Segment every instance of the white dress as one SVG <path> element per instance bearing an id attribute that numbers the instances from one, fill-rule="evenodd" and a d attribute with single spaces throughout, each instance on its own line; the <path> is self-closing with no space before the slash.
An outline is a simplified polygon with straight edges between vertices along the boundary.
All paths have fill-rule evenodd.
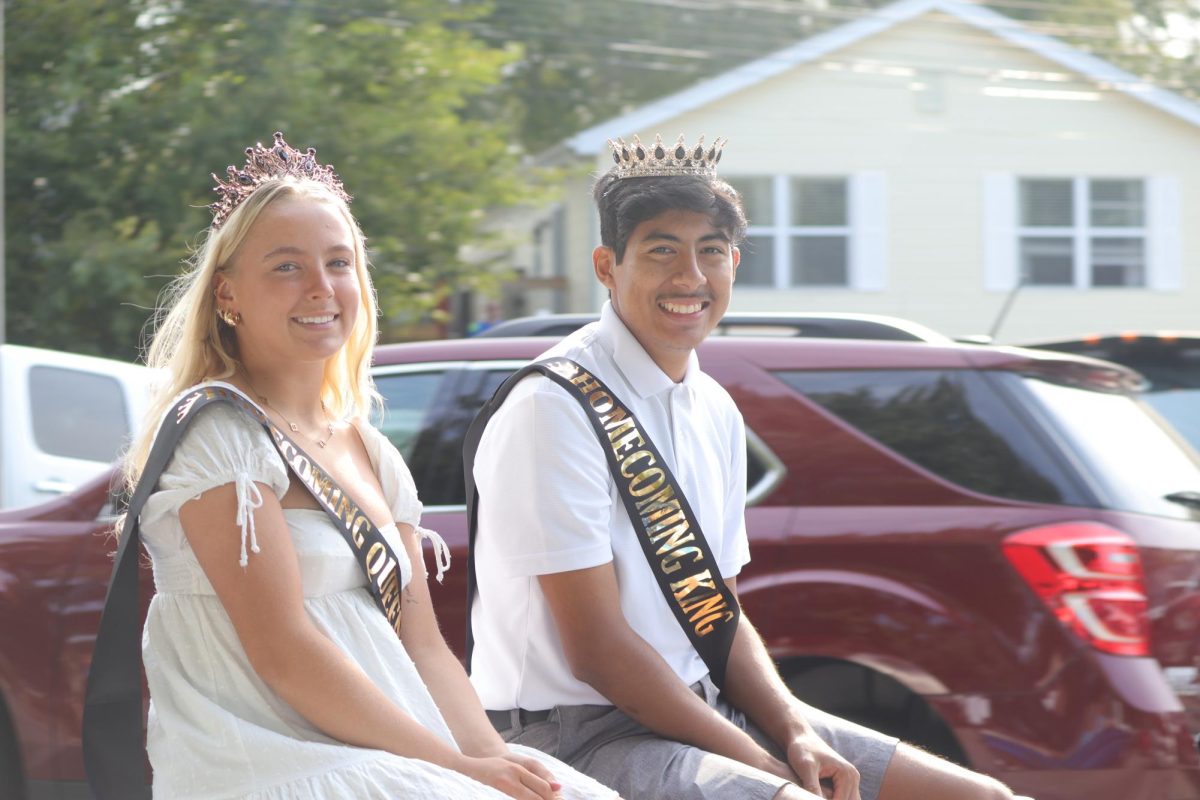
<path id="1" fill-rule="evenodd" d="M 238 519 L 228 521 L 228 537 L 242 540 L 242 558 L 257 558 L 251 511 L 262 502 L 255 482 L 261 482 L 282 498 L 289 484 L 287 469 L 263 428 L 244 412 L 224 402 L 202 409 L 189 427 L 141 515 L 141 534 L 152 557 L 156 593 L 150 605 L 143 636 L 143 659 L 151 696 L 147 736 L 155 800 L 223 800 L 230 798 L 289 800 L 431 798 L 504 798 L 501 793 L 456 772 L 423 761 L 344 744 L 323 735 L 282 700 L 254 672 L 225 611 L 186 541 L 178 516 L 180 506 L 211 488 L 234 483 L 239 497 Z M 322 510 L 288 509 L 284 511 L 300 566 L 306 610 L 319 629 L 344 650 L 397 706 L 454 747 L 453 736 L 403 646 L 376 605 L 352 551 Z M 387 438 L 366 423 L 357 426 L 396 521 L 417 526 L 422 508 L 406 464 Z M 514 747 L 545 762 L 570 798 L 613 797 L 614 793 L 536 750 Z M 394 524 L 382 530 L 401 562 L 402 586 L 413 572 Z M 221 535 L 221 525 L 212 525 L 210 535 Z M 437 550 L 441 538 L 429 533 Z"/>

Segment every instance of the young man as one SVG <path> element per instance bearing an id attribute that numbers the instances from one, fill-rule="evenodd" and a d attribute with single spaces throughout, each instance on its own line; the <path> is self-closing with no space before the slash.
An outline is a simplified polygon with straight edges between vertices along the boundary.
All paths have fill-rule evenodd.
<path id="1" fill-rule="evenodd" d="M 473 465 L 479 515 L 473 555 L 478 586 L 471 610 L 473 636 L 472 680 L 497 729 L 509 740 L 543 749 L 617 790 L 626 798 L 836 798 L 840 800 L 1012 800 L 1004 786 L 797 701 L 782 681 L 755 628 L 736 608 L 737 576 L 750 557 L 743 517 L 746 481 L 744 421 L 727 393 L 698 367 L 695 348 L 713 329 L 728 307 L 746 222 L 737 193 L 714 174 L 722 145 L 686 147 L 681 139 L 673 146 L 613 143 L 616 164 L 594 187 L 603 244 L 593 252 L 594 273 L 610 294 L 599 321 L 577 331 L 542 356 L 570 358 L 583 368 L 569 385 L 587 397 L 597 422 L 565 386 L 537 374 L 517 382 L 483 431 Z M 665 485 L 667 467 L 693 514 L 688 518 Z M 609 470 L 606 449 L 618 458 L 617 476 Z M 654 540 L 648 559 L 640 537 Z M 593 424 L 607 431 L 603 447 Z M 723 649 L 708 640 L 727 636 Z"/>

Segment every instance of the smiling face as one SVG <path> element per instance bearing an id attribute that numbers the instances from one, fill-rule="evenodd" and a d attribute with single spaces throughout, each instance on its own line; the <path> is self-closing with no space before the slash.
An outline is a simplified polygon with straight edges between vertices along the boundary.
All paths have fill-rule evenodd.
<path id="1" fill-rule="evenodd" d="M 682 380 L 691 352 L 710 333 L 726 312 L 740 255 L 727 232 L 715 226 L 709 214 L 671 209 L 639 224 L 629 237 L 620 263 L 611 247 L 598 247 L 592 255 L 598 279 L 609 289 L 612 305 L 618 316 L 655 362 L 674 380 Z"/>
<path id="2" fill-rule="evenodd" d="M 354 235 L 346 219 L 332 203 L 311 197 L 293 196 L 280 198 L 263 209 L 232 258 L 228 269 L 216 274 L 216 298 L 220 309 L 241 314 L 241 320 L 235 329 L 240 359 L 248 366 L 259 364 L 277 366 L 300 362 L 322 362 L 335 355 L 348 340 L 357 318 L 361 296 L 355 260 Z"/>

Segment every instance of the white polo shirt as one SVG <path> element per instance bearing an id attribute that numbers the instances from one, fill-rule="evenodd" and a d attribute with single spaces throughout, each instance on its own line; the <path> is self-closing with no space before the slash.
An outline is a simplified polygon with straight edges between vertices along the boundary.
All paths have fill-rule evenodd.
<path id="1" fill-rule="evenodd" d="M 673 615 L 638 542 L 595 433 L 578 401 L 544 376 L 534 375 L 520 382 L 488 424 L 478 448 L 474 469 L 480 500 L 475 555 L 478 593 L 470 611 L 475 642 L 470 677 L 486 709 L 544 710 L 556 705 L 611 704 L 590 686 L 574 678 L 536 576 L 614 563 L 622 609 L 632 629 L 653 647 L 688 685 L 709 672 Z M 599 377 L 634 414 L 669 465 L 693 509 L 724 577 L 735 577 L 750 557 L 745 527 L 746 453 L 744 422 L 729 394 L 700 368 L 693 352 L 683 382 L 675 383 L 656 365 L 607 302 L 599 320 L 572 334 L 541 356 L 568 356 Z"/>

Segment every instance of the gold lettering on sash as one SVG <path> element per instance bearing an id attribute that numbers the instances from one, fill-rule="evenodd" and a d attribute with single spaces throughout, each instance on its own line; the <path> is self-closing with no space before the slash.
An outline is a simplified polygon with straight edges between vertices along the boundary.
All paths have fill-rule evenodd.
<path id="1" fill-rule="evenodd" d="M 678 548 L 687 543 L 696 540 L 688 521 L 684 519 L 679 525 L 651 537 L 651 541 L 657 543 L 664 538 L 668 541 L 656 550 L 656 555 L 663 555 Z"/>
<path id="2" fill-rule="evenodd" d="M 644 460 L 648 462 L 647 466 L 655 465 L 656 461 L 651 453 L 647 450 L 639 450 L 627 456 L 621 463 L 621 475 L 628 479 L 634 478 L 631 466 L 635 461 Z"/>
<path id="3" fill-rule="evenodd" d="M 366 560 L 369 574 L 373 576 L 377 574 L 381 571 L 388 560 L 385 545 L 380 542 L 375 542 L 371 546 L 367 553 Z"/>
<path id="4" fill-rule="evenodd" d="M 387 574 L 381 586 L 381 599 L 385 615 L 399 634 L 400 624 L 401 605 L 399 583 L 399 570 L 394 568 Z"/>
<path id="5" fill-rule="evenodd" d="M 689 575 L 678 581 L 674 582 L 670 585 L 676 601 L 682 604 L 682 600 L 698 589 L 705 588 L 716 591 L 716 587 L 710 571 L 707 569 L 694 575 Z"/>
<path id="6" fill-rule="evenodd" d="M 569 380 L 578 388 L 581 394 L 587 395 L 600 388 L 599 384 L 590 373 L 581 371 Z"/>
<path id="7" fill-rule="evenodd" d="M 684 556 L 693 555 L 692 563 L 697 563 L 703 560 L 703 552 L 699 547 L 693 546 L 688 546 L 679 549 L 667 555 L 661 560 L 660 565 L 662 572 L 666 574 L 670 574 L 679 570 L 682 565 L 680 561 Z"/>
<path id="8" fill-rule="evenodd" d="M 638 497 L 657 491 L 667 480 L 662 469 L 658 467 L 652 467 L 639 473 L 631 479 L 628 489 L 633 496 Z"/>
<path id="9" fill-rule="evenodd" d="M 643 518 L 647 533 L 652 535 L 652 541 L 657 539 L 653 535 L 664 528 L 673 525 L 687 518 L 677 500 L 670 504 L 664 505 L 651 514 L 644 516 Z M 652 525 L 648 524 L 653 521 Z"/>
<path id="10" fill-rule="evenodd" d="M 364 535 L 361 530 L 370 523 L 366 516 L 361 514 L 356 507 L 354 510 L 355 517 L 350 524 L 351 537 L 357 549 L 362 549 L 364 542 Z"/>
<path id="11" fill-rule="evenodd" d="M 602 414 L 612 409 L 614 402 L 611 396 L 606 392 L 602 390 L 598 390 L 591 393 L 588 397 L 588 402 L 596 413 Z"/>
<path id="12" fill-rule="evenodd" d="M 295 470 L 297 474 L 304 483 L 311 486 L 312 470 L 312 465 L 308 459 L 301 455 L 297 455 L 294 461 Z"/>
<path id="13" fill-rule="evenodd" d="M 606 431 L 610 430 L 624 423 L 627 417 L 627 413 L 624 408 L 617 406 L 609 413 L 601 414 L 600 419 Z"/>
<path id="14" fill-rule="evenodd" d="M 697 634 L 701 636 L 708 635 L 713 629 L 712 622 L 725 617 L 727 622 L 734 616 L 729 609 L 724 598 L 719 594 L 710 594 L 682 606 Z"/>
<path id="15" fill-rule="evenodd" d="M 640 432 L 634 428 L 618 438 L 614 437 L 617 432 L 610 434 L 610 440 L 614 453 L 619 456 L 635 447 L 640 447 L 644 445 L 645 441 Z"/>
<path id="16" fill-rule="evenodd" d="M 672 486 L 667 485 L 662 491 L 651 497 L 636 502 L 636 507 L 643 518 L 649 517 L 652 519 L 657 517 L 659 509 L 666 507 L 678 509 L 679 504 Z"/>
<path id="17" fill-rule="evenodd" d="M 630 432 L 638 433 L 634 420 L 630 419 L 626 419 L 617 423 L 617 422 L 604 426 L 611 444 L 618 440 L 617 439 Z"/>
<path id="18" fill-rule="evenodd" d="M 339 520 L 346 522 L 354 508 L 353 502 L 339 489 L 334 489 L 329 500 L 329 504 L 332 509 Z"/>
<path id="19" fill-rule="evenodd" d="M 329 497 L 333 489 L 333 485 L 332 478 L 327 475 L 322 475 L 315 470 L 311 472 L 310 490 L 314 495 L 322 504 L 329 505 L 330 501 Z"/>

